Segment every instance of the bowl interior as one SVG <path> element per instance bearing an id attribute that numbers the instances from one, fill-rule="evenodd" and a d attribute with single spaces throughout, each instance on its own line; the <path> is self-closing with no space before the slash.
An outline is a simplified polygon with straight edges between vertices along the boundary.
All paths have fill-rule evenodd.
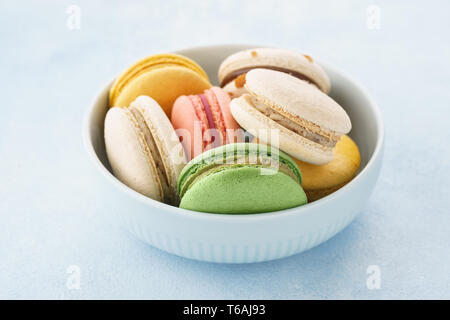
<path id="1" fill-rule="evenodd" d="M 361 154 L 361 166 L 359 171 L 363 170 L 367 165 L 374 153 L 379 143 L 382 127 L 380 118 L 376 107 L 364 89 L 357 84 L 346 75 L 325 63 L 320 62 L 330 78 L 332 86 L 330 96 L 338 102 L 347 112 L 352 122 L 352 132 L 349 134 L 359 147 Z M 104 120 L 108 107 L 108 97 L 109 89 L 113 82 L 110 82 L 102 91 L 93 103 L 87 114 L 87 121 L 85 130 L 87 130 L 87 143 L 91 145 L 95 154 L 106 169 L 111 172 L 111 169 L 107 159 L 105 148 L 103 135 L 104 125 Z M 192 59 L 201 65 L 207 73 L 212 83 L 217 85 L 218 81 L 217 74 L 220 63 L 229 55 L 237 51 L 247 49 L 254 46 L 240 45 L 224 45 L 218 46 L 202 47 L 176 51 L 177 53 L 182 54 Z"/>

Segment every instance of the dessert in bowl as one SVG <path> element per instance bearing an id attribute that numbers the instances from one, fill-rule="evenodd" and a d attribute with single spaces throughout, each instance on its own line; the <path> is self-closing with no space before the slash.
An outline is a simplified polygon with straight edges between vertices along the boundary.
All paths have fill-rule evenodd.
<path id="1" fill-rule="evenodd" d="M 128 209 L 120 214 L 126 227 L 139 238 L 148 244 L 177 255 L 198 260 L 225 263 L 245 263 L 271 260 L 289 256 L 311 248 L 327 240 L 346 227 L 364 207 L 375 185 L 381 167 L 383 148 L 383 125 L 380 113 L 375 103 L 364 88 L 339 70 L 323 62 L 317 62 L 330 78 L 331 88 L 329 94 L 345 111 L 351 120 L 352 128 L 348 136 L 355 142 L 359 149 L 361 163 L 355 177 L 341 188 L 316 201 L 279 211 L 244 214 L 209 213 L 184 209 L 152 199 L 132 189 L 115 177 L 108 160 L 104 138 L 104 123 L 106 114 L 110 108 L 108 97 L 112 83 L 105 86 L 94 99 L 86 114 L 83 130 L 84 140 L 87 153 L 103 177 L 105 188 L 109 188 L 111 195 L 124 203 Z M 213 85 L 219 85 L 217 71 L 222 62 L 233 53 L 254 47 L 243 45 L 223 45 L 182 50 L 175 52 L 193 60 L 202 67 Z M 168 116 L 171 112 L 165 107 L 165 112 Z M 202 91 L 206 89 L 200 85 L 198 90 Z M 179 94 L 191 94 L 186 91 Z"/>

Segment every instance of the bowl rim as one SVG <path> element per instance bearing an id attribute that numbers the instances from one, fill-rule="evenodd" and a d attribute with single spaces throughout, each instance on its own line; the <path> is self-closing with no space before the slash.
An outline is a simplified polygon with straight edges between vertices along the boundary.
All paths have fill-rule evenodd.
<path id="1" fill-rule="evenodd" d="M 290 216 L 294 214 L 297 216 L 308 213 L 309 209 L 321 206 L 334 200 L 349 190 L 355 187 L 370 171 L 382 154 L 384 144 L 385 132 L 382 116 L 379 107 L 371 95 L 365 87 L 348 74 L 340 69 L 320 60 L 316 59 L 320 65 L 344 78 L 359 90 L 369 102 L 369 104 L 375 116 L 374 120 L 377 128 L 377 138 L 375 148 L 369 160 L 365 166 L 351 181 L 341 188 L 327 196 L 313 202 L 301 206 L 272 212 L 245 214 L 227 214 L 202 212 L 185 209 L 169 205 L 150 198 L 143 195 L 127 186 L 117 179 L 103 164 L 97 155 L 92 143 L 90 126 L 91 118 L 98 100 L 111 86 L 114 80 L 110 80 L 107 84 L 102 86 L 85 110 L 82 125 L 82 137 L 84 147 L 95 166 L 102 174 L 109 181 L 122 192 L 142 203 L 152 208 L 163 210 L 167 216 L 168 213 L 185 218 L 218 221 L 250 221 L 266 219 L 271 219 Z M 184 52 L 211 49 L 229 48 L 232 47 L 237 49 L 251 46 L 246 44 L 217 44 L 219 45 L 201 46 L 175 50 L 173 52 Z"/>

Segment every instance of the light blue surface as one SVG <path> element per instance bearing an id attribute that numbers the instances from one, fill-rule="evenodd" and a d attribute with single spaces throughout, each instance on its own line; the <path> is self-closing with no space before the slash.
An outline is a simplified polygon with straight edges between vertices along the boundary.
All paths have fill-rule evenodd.
<path id="1" fill-rule="evenodd" d="M 198 1 L 199 5 L 186 7 L 184 2 L 165 1 L 135 2 L 88 1 L 77 3 L 81 9 L 81 30 L 70 30 L 66 26 L 68 1 L 50 2 L 11 2 L 1 4 L 0 37 L 2 44 L 0 52 L 1 87 L 3 100 L 0 130 L 0 298 L 295 298 L 450 298 L 450 129 L 450 44 L 448 40 L 450 2 L 334 1 L 313 2 L 277 1 L 263 5 L 256 1 Z M 376 99 L 383 113 L 386 129 L 385 161 L 380 180 L 364 212 L 344 231 L 324 244 L 303 254 L 277 261 L 250 265 L 220 265 L 196 262 L 176 257 L 144 245 L 126 232 L 111 218 L 112 212 L 124 209 L 101 188 L 101 178 L 86 157 L 81 141 L 81 122 L 87 106 L 99 88 L 136 59 L 153 53 L 194 46 L 220 43 L 259 43 L 301 50 L 345 70 L 363 83 Z M 381 29 L 373 30 L 366 27 L 368 4 L 378 5 L 381 10 Z M 381 271 L 381 289 L 369 290 L 366 285 L 368 265 L 378 265 Z M 77 264 L 81 271 L 81 289 L 67 289 L 67 267 Z"/>

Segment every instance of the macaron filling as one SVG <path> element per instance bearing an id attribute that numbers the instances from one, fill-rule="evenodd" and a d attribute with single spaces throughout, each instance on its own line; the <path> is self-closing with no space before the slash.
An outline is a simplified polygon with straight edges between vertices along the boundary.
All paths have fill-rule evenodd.
<path id="1" fill-rule="evenodd" d="M 247 95 L 243 97 L 256 109 L 267 117 L 284 127 L 309 140 L 319 145 L 325 149 L 333 149 L 341 136 L 332 131 L 328 131 L 321 128 L 317 125 L 311 122 L 297 116 L 295 117 L 296 121 L 294 121 L 281 113 L 280 110 L 275 110 L 276 107 L 267 105 L 259 100 L 254 96 L 250 95 Z"/>
<path id="2" fill-rule="evenodd" d="M 237 70 L 233 71 L 224 77 L 224 78 L 221 82 L 221 88 L 225 87 L 226 85 L 234 80 L 237 81 L 236 86 L 238 88 L 242 87 L 242 77 L 240 77 L 253 69 L 260 68 L 283 72 L 301 80 L 305 81 L 313 85 L 318 88 L 320 88 L 318 84 L 314 80 L 297 71 L 290 69 L 279 67 L 264 65 L 260 66 L 255 66 L 242 68 Z"/>
<path id="3" fill-rule="evenodd" d="M 208 122 L 208 125 L 210 129 L 215 129 L 215 126 L 211 110 L 209 103 L 204 94 L 199 94 L 199 96 L 203 105 L 204 111 L 205 111 Z"/>
<path id="4" fill-rule="evenodd" d="M 136 108 L 132 106 L 126 109 L 131 113 L 133 123 L 138 126 L 144 137 L 144 146 L 147 151 L 153 160 L 155 164 L 159 182 L 162 189 L 162 195 L 163 201 L 168 201 L 167 197 L 171 194 L 166 170 L 162 157 L 152 134 L 143 116 L 140 111 Z"/>
<path id="5" fill-rule="evenodd" d="M 206 90 L 204 94 L 194 95 L 189 97 L 194 108 L 198 119 L 201 123 L 203 142 L 203 149 L 205 149 L 209 146 L 216 147 L 226 143 L 227 139 L 226 132 L 226 127 L 222 111 L 216 96 L 212 90 Z"/>

